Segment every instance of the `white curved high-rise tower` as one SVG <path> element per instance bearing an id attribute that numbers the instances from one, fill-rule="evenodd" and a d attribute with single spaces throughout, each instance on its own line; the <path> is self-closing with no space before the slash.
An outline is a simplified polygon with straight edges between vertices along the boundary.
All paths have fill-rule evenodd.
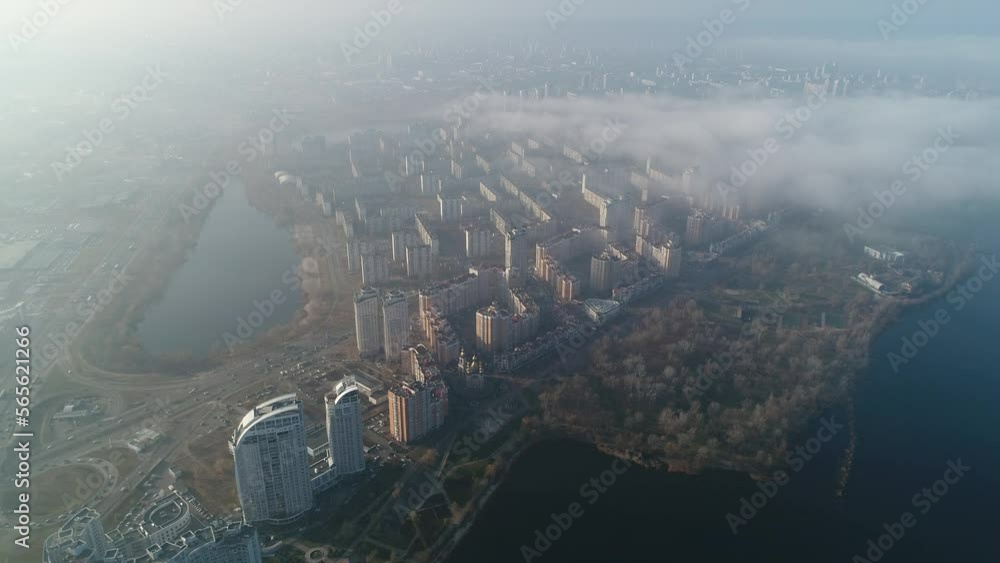
<path id="1" fill-rule="evenodd" d="M 355 378 L 347 377 L 336 384 L 334 392 L 326 396 L 327 430 L 331 460 L 337 476 L 355 473 L 365 470 L 365 463 L 362 435 L 361 398 Z"/>
<path id="2" fill-rule="evenodd" d="M 257 406 L 243 418 L 233 436 L 230 446 L 234 459 L 237 490 L 245 523 L 252 524 L 261 522 L 279 524 L 293 520 L 313 507 L 313 495 L 307 451 L 302 403 L 293 393 L 269 400 Z"/>

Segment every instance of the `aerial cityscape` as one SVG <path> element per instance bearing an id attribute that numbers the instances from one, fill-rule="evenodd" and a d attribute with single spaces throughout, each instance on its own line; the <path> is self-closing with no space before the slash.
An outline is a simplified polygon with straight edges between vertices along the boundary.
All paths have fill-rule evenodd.
<path id="1" fill-rule="evenodd" d="M 7 45 L 1 45 L 0 123 L 6 124 L 0 167 L 0 355 L 6 361 L 0 398 L 5 444 L 0 456 L 0 561 L 58 563 L 528 563 L 648 561 L 986 562 L 1000 550 L 993 515 L 1000 500 L 1000 383 L 995 373 L 1000 274 L 996 151 L 1000 149 L 1000 41 L 992 24 L 997 8 L 982 1 L 700 2 L 676 0 L 459 2 L 292 0 L 286 3 L 181 0 L 152 6 L 120 0 L 15 0 L 0 10 Z"/>

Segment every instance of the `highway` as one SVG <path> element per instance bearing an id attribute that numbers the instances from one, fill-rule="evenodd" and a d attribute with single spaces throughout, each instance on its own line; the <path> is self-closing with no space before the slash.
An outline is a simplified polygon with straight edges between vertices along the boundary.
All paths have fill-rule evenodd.
<path id="1" fill-rule="evenodd" d="M 75 288 L 67 299 L 59 306 L 50 298 L 46 298 L 46 307 L 50 310 L 43 315 L 25 316 L 23 305 L 17 317 L 9 321 L 10 328 L 27 324 L 31 329 L 32 373 L 31 391 L 33 398 L 39 397 L 49 373 L 65 356 L 65 345 L 56 360 L 47 362 L 43 360 L 42 351 L 49 344 L 53 344 L 51 337 L 69 337 L 67 327 L 76 322 L 80 328 L 73 333 L 78 334 L 93 318 L 79 318 L 75 305 L 85 299 L 87 295 L 93 295 L 102 289 L 109 287 L 115 275 L 109 270 L 100 268 L 88 274 L 81 282 L 69 281 L 61 282 Z M 122 271 L 127 269 L 139 252 L 122 252 L 122 248 L 126 249 L 143 229 L 143 225 L 151 224 L 151 217 L 158 212 L 162 213 L 160 227 L 167 216 L 163 209 L 172 209 L 159 199 L 147 203 L 143 210 L 130 224 L 129 228 L 108 250 L 104 255 L 102 263 L 124 256 Z M 0 401 L 0 419 L 6 424 L 13 420 L 13 401 Z M 13 370 L 4 371 L 12 375 L 3 379 L 3 389 L 14 389 Z M 0 457 L 1 466 L 8 450 L 7 443 Z M 158 227 L 146 231 L 150 236 L 157 231 Z M 37 428 L 38 421 L 34 420 L 31 428 Z M 6 342 L 0 349 L 7 350 Z"/>

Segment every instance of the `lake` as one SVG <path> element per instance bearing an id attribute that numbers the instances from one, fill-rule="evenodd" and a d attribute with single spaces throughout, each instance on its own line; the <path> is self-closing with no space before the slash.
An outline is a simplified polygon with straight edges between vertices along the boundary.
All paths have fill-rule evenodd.
<path id="1" fill-rule="evenodd" d="M 249 341 L 271 328 L 289 322 L 303 305 L 303 297 L 299 288 L 297 273 L 299 261 L 290 232 L 277 226 L 270 217 L 249 205 L 242 182 L 234 181 L 213 205 L 202 229 L 198 242 L 185 263 L 171 276 L 161 297 L 148 306 L 138 330 L 141 341 L 147 351 L 155 355 L 188 355 L 201 358 L 218 346 L 227 347 L 225 335 Z M 272 299 L 276 291 L 280 292 L 281 299 Z"/>

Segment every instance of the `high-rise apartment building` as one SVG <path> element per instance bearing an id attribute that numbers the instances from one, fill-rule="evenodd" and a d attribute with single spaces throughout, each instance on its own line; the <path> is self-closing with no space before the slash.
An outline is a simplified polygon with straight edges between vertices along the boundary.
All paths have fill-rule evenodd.
<path id="1" fill-rule="evenodd" d="M 362 270 L 362 255 L 367 254 L 381 254 L 390 255 L 393 250 L 392 240 L 362 240 L 348 236 L 347 247 L 348 270 L 351 272 L 358 272 Z"/>
<path id="2" fill-rule="evenodd" d="M 685 236 L 685 242 L 691 246 L 697 246 L 703 243 L 702 236 L 705 224 L 710 218 L 702 212 L 695 212 L 688 216 L 687 220 Z"/>
<path id="3" fill-rule="evenodd" d="M 453 223 L 459 221 L 462 216 L 462 201 L 461 197 L 455 196 L 446 196 L 438 193 L 437 197 L 439 205 L 439 215 L 442 223 Z"/>
<path id="4" fill-rule="evenodd" d="M 505 266 L 507 269 L 516 268 L 523 274 L 527 272 L 529 257 L 529 241 L 526 233 L 516 229 L 505 234 Z"/>
<path id="5" fill-rule="evenodd" d="M 685 243 L 690 246 L 707 246 L 726 237 L 726 222 L 712 215 L 701 210 L 696 210 L 688 216 L 685 237 Z"/>
<path id="6" fill-rule="evenodd" d="M 390 265 L 390 261 L 387 254 L 379 252 L 375 253 L 361 254 L 361 260 L 362 282 L 365 285 L 379 284 L 389 279 Z"/>
<path id="7" fill-rule="evenodd" d="M 438 176 L 432 173 L 422 173 L 419 177 L 420 193 L 423 195 L 433 195 L 441 192 L 443 188 L 442 179 Z"/>
<path id="8" fill-rule="evenodd" d="M 365 358 L 373 357 L 379 353 L 382 343 L 381 310 L 380 306 L 379 291 L 373 288 L 365 288 L 355 293 L 354 301 L 356 336 L 358 350 L 360 355 Z"/>
<path id="9" fill-rule="evenodd" d="M 294 520 L 313 507 L 313 496 L 306 442 L 302 402 L 293 393 L 272 399 L 258 405 L 243 418 L 233 435 L 229 447 L 233 455 L 237 490 L 245 524 L 259 523 L 281 524 Z"/>
<path id="10" fill-rule="evenodd" d="M 353 474 L 364 470 L 365 464 L 362 435 L 363 430 L 360 393 L 355 378 L 347 377 L 338 382 L 333 392 L 326 396 L 327 433 L 331 463 L 337 476 Z"/>
<path id="11" fill-rule="evenodd" d="M 607 251 L 602 253 L 591 258 L 590 283 L 591 289 L 596 292 L 605 293 L 610 292 L 617 284 L 620 278 L 621 266 L 621 260 Z"/>
<path id="12" fill-rule="evenodd" d="M 470 258 L 480 258 L 489 255 L 493 249 L 491 243 L 493 231 L 490 227 L 484 224 L 475 224 L 463 228 L 465 239 L 466 256 Z"/>
<path id="13" fill-rule="evenodd" d="M 649 260 L 661 270 L 662 270 L 667 278 L 675 278 L 679 276 L 682 263 L 683 250 L 681 246 L 673 236 L 668 236 L 660 244 L 641 236 L 636 236 L 636 253 Z"/>
<path id="14" fill-rule="evenodd" d="M 513 321 L 511 313 L 496 304 L 477 310 L 476 317 L 476 343 L 478 351 L 494 354 L 509 351 L 513 346 Z"/>
<path id="15" fill-rule="evenodd" d="M 409 317 L 407 297 L 402 291 L 390 291 L 382 297 L 382 318 L 383 336 L 382 340 L 386 361 L 398 363 L 402 349 L 409 344 Z"/>
<path id="16" fill-rule="evenodd" d="M 448 411 L 448 389 L 442 379 L 436 379 L 421 383 L 403 383 L 389 390 L 389 417 L 390 431 L 394 439 L 404 443 L 409 443 L 419 439 L 428 433 L 442 426 Z"/>
<path id="17" fill-rule="evenodd" d="M 414 245 L 406 247 L 406 257 L 407 277 L 412 278 L 428 278 L 433 275 L 435 258 L 431 246 L 427 245 Z"/>
<path id="18" fill-rule="evenodd" d="M 440 241 L 437 231 L 437 227 L 426 213 L 415 215 L 415 223 L 417 228 L 417 232 L 422 243 L 431 247 L 432 255 L 436 256 L 439 255 L 440 247 L 439 248 Z"/>
<path id="19" fill-rule="evenodd" d="M 420 239 L 417 233 L 405 231 L 397 231 L 392 233 L 392 261 L 406 263 L 406 247 L 420 244 Z"/>
<path id="20" fill-rule="evenodd" d="M 608 231 L 612 240 L 619 240 L 627 235 L 631 230 L 631 224 L 634 213 L 634 206 L 629 202 L 620 197 L 603 199 L 598 207 L 599 211 L 599 225 Z"/>

